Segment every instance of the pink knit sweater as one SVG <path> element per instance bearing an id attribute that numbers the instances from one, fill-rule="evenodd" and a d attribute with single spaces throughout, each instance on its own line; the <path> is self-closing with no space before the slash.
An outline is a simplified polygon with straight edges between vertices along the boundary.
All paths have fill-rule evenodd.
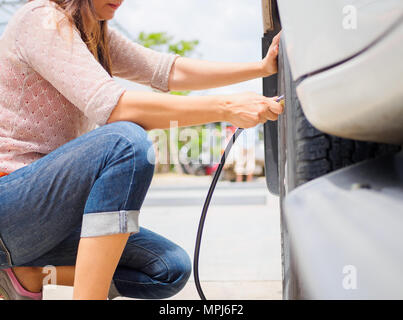
<path id="1" fill-rule="evenodd" d="M 71 140 L 87 132 L 105 124 L 120 97 L 125 90 L 105 70 L 96 60 L 80 37 L 79 31 L 74 27 L 73 32 L 67 23 L 62 23 L 58 31 L 55 24 L 64 14 L 55 8 L 56 4 L 48 0 L 35 0 L 24 5 L 15 14 L 9 22 L 6 29 L 0 39 L 0 172 L 9 173 L 29 164 Z M 162 53 L 143 47 L 131 41 L 115 29 L 109 28 L 110 50 L 112 62 L 113 75 L 140 83 L 164 92 L 168 92 L 168 79 L 171 68 L 178 55 Z"/>

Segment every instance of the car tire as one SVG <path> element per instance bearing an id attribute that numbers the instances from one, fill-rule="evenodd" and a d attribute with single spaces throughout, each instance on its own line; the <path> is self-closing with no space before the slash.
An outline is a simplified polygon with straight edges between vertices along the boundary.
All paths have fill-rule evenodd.
<path id="1" fill-rule="evenodd" d="M 283 299 L 296 299 L 301 298 L 298 285 L 298 276 L 295 271 L 292 249 L 289 242 L 287 227 L 284 219 L 283 200 L 290 191 L 307 182 L 338 169 L 368 159 L 400 151 L 400 146 L 345 139 L 326 134 L 313 127 L 305 116 L 296 93 L 297 83 L 292 79 L 289 62 L 281 43 L 278 58 L 278 95 L 285 95 L 285 107 L 284 112 L 278 119 L 278 140 L 279 188 L 281 219 L 283 290 Z"/>

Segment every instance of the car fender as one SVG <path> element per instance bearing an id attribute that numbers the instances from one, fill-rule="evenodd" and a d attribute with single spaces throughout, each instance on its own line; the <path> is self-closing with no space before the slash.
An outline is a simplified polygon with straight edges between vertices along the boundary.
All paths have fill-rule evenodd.
<path id="1" fill-rule="evenodd" d="M 303 0 L 299 1 L 291 0 L 282 0 L 277 2 L 286 46 L 286 50 L 294 80 L 330 67 L 352 57 L 368 47 L 388 30 L 403 14 L 403 1 L 399 0 Z M 270 26 L 270 19 L 266 18 L 266 25 Z"/>

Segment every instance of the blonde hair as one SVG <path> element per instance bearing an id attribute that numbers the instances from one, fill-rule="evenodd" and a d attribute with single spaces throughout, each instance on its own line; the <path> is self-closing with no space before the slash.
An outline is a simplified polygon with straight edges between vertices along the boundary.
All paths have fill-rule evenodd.
<path id="1" fill-rule="evenodd" d="M 85 43 L 90 51 L 98 62 L 102 65 L 105 70 L 112 76 L 112 68 L 107 33 L 108 35 L 108 25 L 106 20 L 98 20 L 97 15 L 92 0 L 49 0 L 55 3 L 57 8 L 61 10 L 65 15 L 69 23 L 77 28 L 80 33 L 82 39 Z M 35 0 L 27 0 L 29 2 Z M 60 22 L 58 20 L 58 28 Z"/>

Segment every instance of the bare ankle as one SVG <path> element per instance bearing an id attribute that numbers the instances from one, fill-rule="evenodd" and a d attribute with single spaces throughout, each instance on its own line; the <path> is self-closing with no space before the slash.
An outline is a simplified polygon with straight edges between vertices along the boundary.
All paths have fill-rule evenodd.
<path id="1" fill-rule="evenodd" d="M 34 293 L 41 292 L 43 284 L 43 279 L 44 275 L 42 273 L 42 268 L 40 267 L 14 267 L 12 269 L 15 275 L 19 281 L 20 283 L 26 290 Z"/>

